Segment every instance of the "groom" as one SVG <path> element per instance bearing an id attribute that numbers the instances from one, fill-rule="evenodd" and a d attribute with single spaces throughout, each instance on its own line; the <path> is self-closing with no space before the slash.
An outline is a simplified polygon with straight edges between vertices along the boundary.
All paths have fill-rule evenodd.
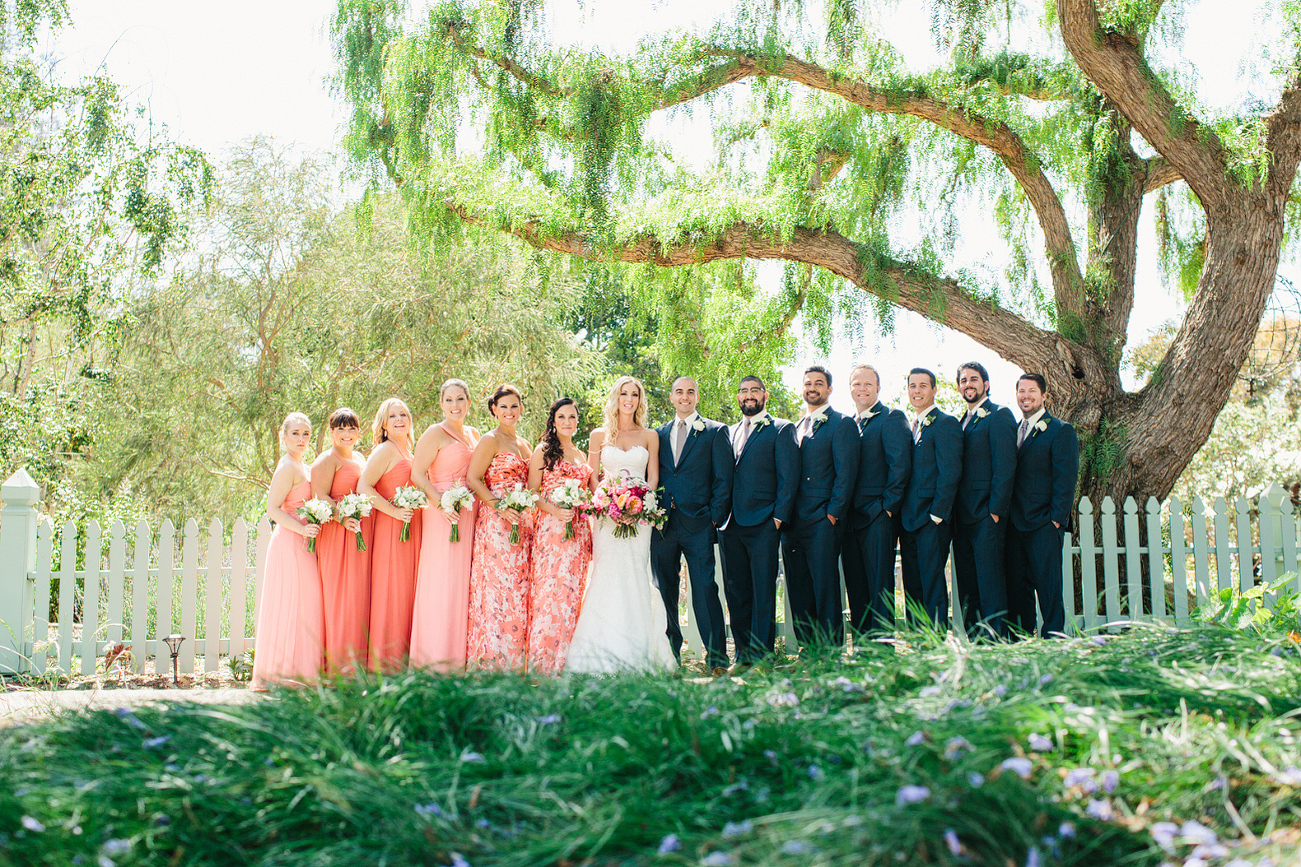
<path id="1" fill-rule="evenodd" d="M 774 651 L 777 559 L 781 528 L 793 515 L 801 462 L 795 439 L 795 426 L 789 421 L 773 417 L 765 411 L 768 394 L 761 378 L 747 375 L 740 383 L 737 396 L 743 419 L 730 429 L 730 440 L 735 467 L 731 487 L 731 515 L 722 528 L 721 553 L 725 589 L 737 659 L 730 673 L 741 673 Z"/>
<path id="2" fill-rule="evenodd" d="M 697 414 L 699 394 L 696 380 L 681 376 L 672 383 L 670 398 L 676 417 L 659 428 L 659 480 L 664 492 L 662 506 L 669 514 L 663 530 L 654 530 L 651 540 L 651 569 L 667 610 L 667 635 L 675 656 L 680 659 L 682 636 L 678 612 L 680 563 L 684 556 L 687 562 L 691 590 L 692 612 L 706 649 L 707 664 L 715 676 L 724 675 L 727 662 L 724 615 L 714 575 L 715 528 L 726 520 L 730 507 L 733 465 L 727 426 Z"/>

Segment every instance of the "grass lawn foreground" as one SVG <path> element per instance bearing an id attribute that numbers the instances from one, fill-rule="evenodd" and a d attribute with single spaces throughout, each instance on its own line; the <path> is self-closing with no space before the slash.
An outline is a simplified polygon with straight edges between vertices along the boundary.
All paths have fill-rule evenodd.
<path id="1" fill-rule="evenodd" d="M 978 647 L 913 632 L 900 647 L 874 642 L 841 659 L 806 660 L 738 679 L 404 675 L 352 680 L 233 708 L 185 704 L 69 714 L 0 732 L 0 865 L 558 865 L 937 864 L 1042 867 L 1049 865 L 1294 865 L 1301 840 L 1301 652 L 1294 640 L 1208 625 L 1184 631 L 1156 625 L 1065 641 Z"/>

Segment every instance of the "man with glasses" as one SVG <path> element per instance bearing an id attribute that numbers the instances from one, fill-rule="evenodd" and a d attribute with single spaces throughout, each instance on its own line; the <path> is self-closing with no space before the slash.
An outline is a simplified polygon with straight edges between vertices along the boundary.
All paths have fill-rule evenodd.
<path id="1" fill-rule="evenodd" d="M 774 417 L 766 412 L 768 394 L 761 378 L 749 375 L 742 380 L 736 394 L 743 418 L 729 430 L 734 464 L 731 495 L 731 514 L 722 529 L 720 547 L 726 596 L 737 657 L 730 673 L 740 674 L 773 652 L 775 641 L 775 588 L 780 530 L 793 514 L 801 464 L 792 422 Z"/>

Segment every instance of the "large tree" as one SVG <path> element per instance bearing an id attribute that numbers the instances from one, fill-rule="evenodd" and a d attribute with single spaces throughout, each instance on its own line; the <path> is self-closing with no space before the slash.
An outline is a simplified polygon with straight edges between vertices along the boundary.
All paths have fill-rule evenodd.
<path id="1" fill-rule="evenodd" d="M 918 71 L 879 36 L 871 0 L 739 0 L 706 31 L 645 39 L 635 51 L 619 56 L 575 48 L 549 29 L 541 0 L 448 0 L 413 16 L 399 0 L 340 0 L 334 28 L 339 88 L 354 110 L 347 144 L 378 184 L 385 176 L 404 190 L 433 237 L 457 223 L 508 232 L 539 248 L 588 259 L 627 263 L 650 284 L 675 267 L 705 273 L 718 260 L 780 259 L 788 263 L 786 303 L 823 331 L 838 303 L 888 316 L 891 304 L 914 311 L 979 341 L 1015 365 L 1045 373 L 1058 411 L 1084 433 L 1083 493 L 1165 495 L 1208 435 L 1250 350 L 1276 276 L 1301 145 L 1301 89 L 1295 4 L 1267 8 L 1268 68 L 1242 109 L 1217 115 L 1195 103 L 1178 48 L 1180 2 L 1061 0 L 1049 3 L 933 0 L 934 35 L 945 48 L 946 63 Z M 1153 194 L 1160 198 L 1159 225 L 1177 272 L 1195 275 L 1182 324 L 1152 376 L 1135 392 L 1123 386 L 1119 368 L 1135 299 L 1140 213 Z M 714 124 L 715 160 L 694 168 L 657 114 L 709 111 Z M 1001 274 L 962 266 L 961 234 L 972 223 L 998 226 L 1004 243 Z M 679 327 L 674 340 L 691 342 L 690 329 Z"/>

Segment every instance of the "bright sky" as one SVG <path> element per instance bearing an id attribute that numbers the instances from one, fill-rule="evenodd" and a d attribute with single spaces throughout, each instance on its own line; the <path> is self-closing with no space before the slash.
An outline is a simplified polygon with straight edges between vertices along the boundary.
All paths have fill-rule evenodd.
<path id="1" fill-rule="evenodd" d="M 72 79 L 101 68 L 126 89 L 130 101 L 146 106 L 154 123 L 166 124 L 173 136 L 220 158 L 226 147 L 261 133 L 306 151 L 333 151 L 344 114 L 327 89 L 333 63 L 327 28 L 336 0 L 110 0 L 69 0 L 74 27 L 47 41 L 45 49 L 60 61 L 60 72 Z M 952 378 L 960 362 L 977 359 L 990 368 L 995 401 L 1011 405 L 1018 370 L 972 340 L 905 313 L 899 316 L 893 334 L 868 340 L 866 346 L 842 346 L 827 360 L 807 352 L 786 375 L 786 384 L 797 389 L 804 364 L 825 361 L 835 373 L 847 374 L 855 359 L 870 360 L 883 372 L 883 396 L 902 406 L 904 377 L 912 366 L 931 366 L 941 378 Z M 1233 99 L 1243 81 L 1255 81 L 1257 70 L 1236 58 L 1257 58 L 1256 39 L 1264 20 L 1241 0 L 1201 0 L 1186 14 L 1183 58 L 1190 71 L 1200 71 L 1199 96 L 1213 106 Z M 611 50 L 626 50 L 643 34 L 642 22 L 659 30 L 707 23 L 715 5 L 699 0 L 607 0 L 582 4 L 560 3 L 548 22 L 556 31 Z M 1160 286 L 1152 253 L 1151 207 L 1141 233 L 1138 296 L 1130 333 L 1131 345 L 1176 313 L 1180 304 Z M 911 64 L 924 68 L 934 60 L 925 3 L 903 2 L 884 24 Z M 832 395 L 834 406 L 852 409 L 847 384 Z"/>

